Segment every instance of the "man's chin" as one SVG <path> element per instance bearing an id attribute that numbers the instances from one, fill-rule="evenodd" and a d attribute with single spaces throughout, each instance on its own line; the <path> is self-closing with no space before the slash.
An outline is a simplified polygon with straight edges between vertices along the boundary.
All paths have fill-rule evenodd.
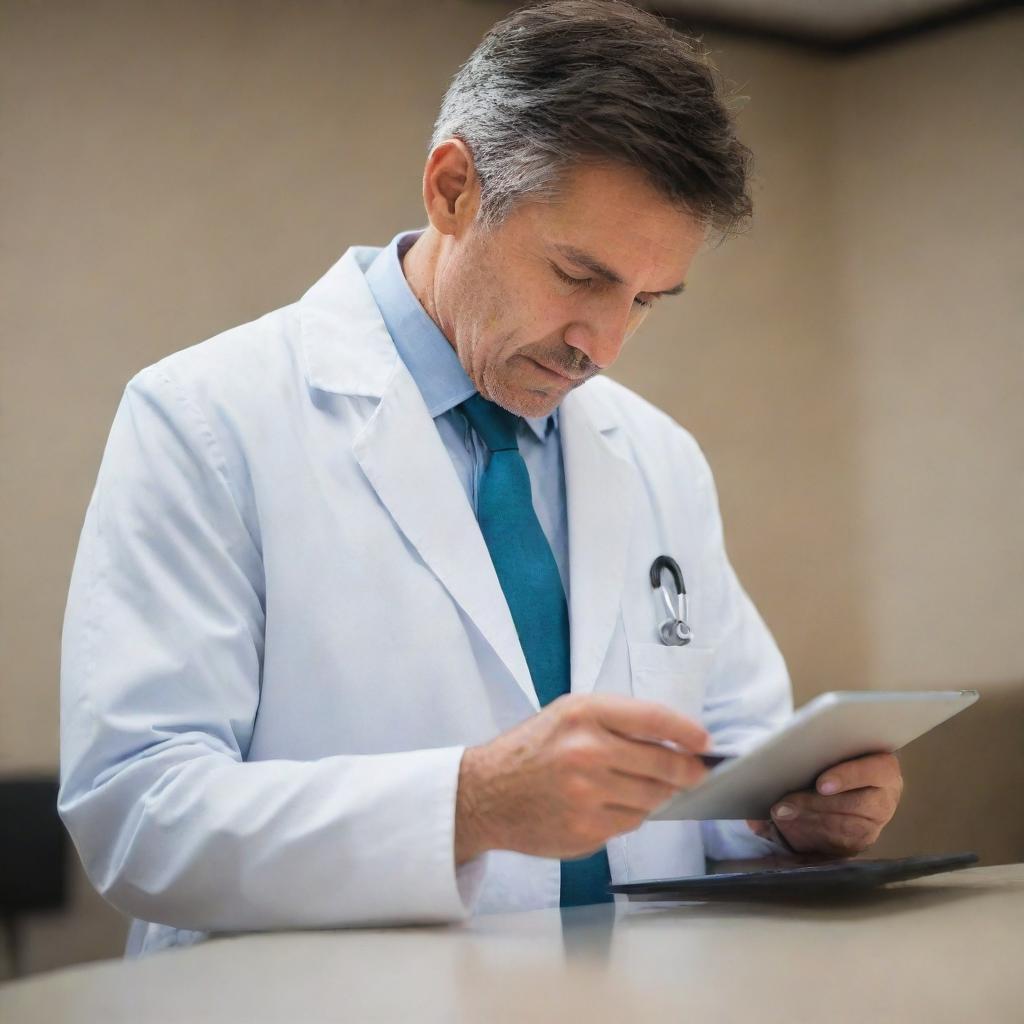
<path id="1" fill-rule="evenodd" d="M 522 417 L 531 419 L 544 417 L 552 413 L 561 403 L 568 391 L 555 391 L 520 385 L 505 392 L 499 404 Z"/>
<path id="2" fill-rule="evenodd" d="M 485 397 L 513 414 L 530 419 L 547 416 L 556 409 L 569 389 L 539 385 L 532 381 L 515 381 L 502 381 L 500 385 L 491 387 Z"/>

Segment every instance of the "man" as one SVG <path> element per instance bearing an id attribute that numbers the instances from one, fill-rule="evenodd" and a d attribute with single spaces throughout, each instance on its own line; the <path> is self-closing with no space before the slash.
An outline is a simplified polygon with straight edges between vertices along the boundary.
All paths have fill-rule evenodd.
<path id="1" fill-rule="evenodd" d="M 654 18 L 621 4 L 561 1 L 517 12 L 496 25 L 455 78 L 445 98 L 423 174 L 427 229 L 401 233 L 383 250 L 355 246 L 297 303 L 162 360 L 130 381 L 114 420 L 76 558 L 62 641 L 63 754 L 60 808 L 95 886 L 136 920 L 129 951 L 191 942 L 207 931 L 456 920 L 470 913 L 608 901 L 608 881 L 702 872 L 705 857 L 767 856 L 787 851 L 849 855 L 870 846 L 895 809 L 901 783 L 895 757 L 867 757 L 830 768 L 816 790 L 789 795 L 772 822 L 645 822 L 652 809 L 704 776 L 702 749 L 744 750 L 792 713 L 784 660 L 727 562 L 712 477 L 695 441 L 667 416 L 603 376 L 652 305 L 682 291 L 689 266 L 710 232 L 727 230 L 748 214 L 745 148 L 735 139 L 706 60 Z M 660 604 L 648 568 L 663 553 L 679 561 L 691 598 L 692 645 L 659 643 Z"/>

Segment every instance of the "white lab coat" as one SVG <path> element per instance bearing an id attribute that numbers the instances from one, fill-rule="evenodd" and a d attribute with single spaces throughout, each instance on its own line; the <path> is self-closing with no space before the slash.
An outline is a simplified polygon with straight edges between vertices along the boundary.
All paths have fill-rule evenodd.
<path id="1" fill-rule="evenodd" d="M 459 762 L 464 746 L 485 742 L 539 709 L 526 661 L 474 514 L 414 381 L 400 359 L 363 278 L 376 247 L 354 247 L 297 303 L 167 357 L 130 380 L 117 411 L 84 523 L 70 588 L 62 641 L 62 779 L 59 807 L 93 883 L 109 901 L 136 919 L 128 952 L 186 943 L 210 931 L 456 921 L 470 913 L 558 906 L 559 861 L 500 851 L 453 868 L 453 824 Z M 596 378 L 567 396 L 559 412 L 568 508 L 572 691 L 625 693 L 660 701 L 703 722 L 721 749 L 744 750 L 791 714 L 791 692 L 783 658 L 727 561 L 711 473 L 694 439 L 669 417 L 610 379 Z M 777 848 L 739 823 L 658 821 L 607 843 L 613 881 L 701 873 L 709 856 L 760 856 Z M 662 646 L 655 632 L 662 610 L 647 578 L 651 561 L 664 552 L 679 561 L 687 581 L 695 643 L 682 649 Z"/>

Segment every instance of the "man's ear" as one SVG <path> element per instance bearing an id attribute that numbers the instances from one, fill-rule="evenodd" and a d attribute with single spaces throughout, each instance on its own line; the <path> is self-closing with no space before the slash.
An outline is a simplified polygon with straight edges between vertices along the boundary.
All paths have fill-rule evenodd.
<path id="1" fill-rule="evenodd" d="M 432 150 L 425 164 L 423 178 L 423 201 L 429 221 L 438 232 L 445 235 L 460 235 L 474 221 L 479 204 L 480 194 L 479 181 L 471 152 L 462 139 L 452 138 L 441 143 Z"/>

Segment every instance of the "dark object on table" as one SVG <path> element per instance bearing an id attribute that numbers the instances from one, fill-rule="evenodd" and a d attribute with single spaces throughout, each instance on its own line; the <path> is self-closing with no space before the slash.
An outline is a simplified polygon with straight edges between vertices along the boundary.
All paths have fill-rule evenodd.
<path id="1" fill-rule="evenodd" d="M 968 867 L 978 861 L 978 854 L 971 852 L 951 854 L 882 859 L 843 860 L 786 868 L 768 868 L 757 871 L 694 876 L 675 879 L 658 879 L 610 885 L 610 892 L 628 895 L 631 900 L 672 900 L 683 901 L 743 898 L 812 897 L 846 895 L 865 891 L 887 883 Z"/>

